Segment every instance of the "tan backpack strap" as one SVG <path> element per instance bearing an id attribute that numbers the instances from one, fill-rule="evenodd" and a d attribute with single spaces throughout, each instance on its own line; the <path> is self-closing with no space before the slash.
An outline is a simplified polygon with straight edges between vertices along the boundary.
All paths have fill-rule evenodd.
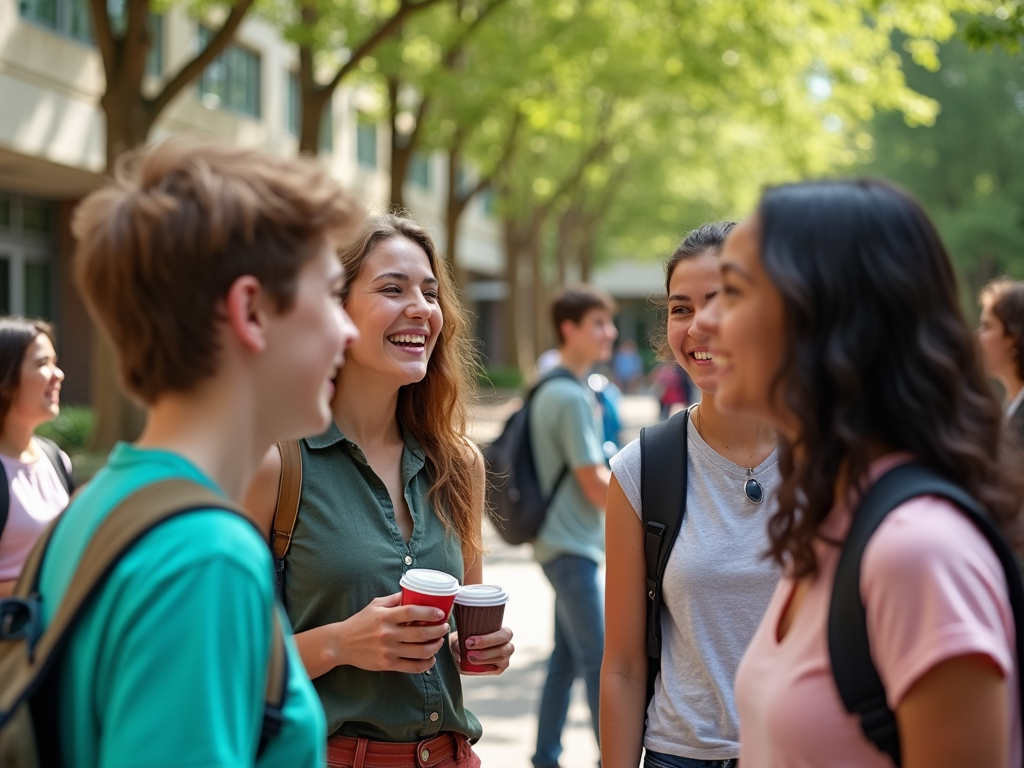
<path id="1" fill-rule="evenodd" d="M 277 501 L 272 526 L 271 546 L 276 560 L 283 560 L 289 548 L 299 510 L 301 495 L 303 475 L 301 449 L 297 440 L 279 442 L 276 444 L 281 456 L 282 468 Z"/>

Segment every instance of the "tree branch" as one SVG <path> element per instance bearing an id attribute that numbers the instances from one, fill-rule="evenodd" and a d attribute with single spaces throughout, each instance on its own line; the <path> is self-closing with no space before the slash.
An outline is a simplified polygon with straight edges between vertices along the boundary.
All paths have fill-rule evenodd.
<path id="1" fill-rule="evenodd" d="M 390 37 L 394 32 L 407 18 L 415 13 L 435 4 L 441 0 L 421 0 L 415 3 L 403 0 L 398 9 L 392 16 L 382 22 L 374 32 L 355 49 L 350 58 L 339 70 L 324 90 L 333 92 L 347 75 L 357 67 L 359 62 L 375 50 L 379 45 Z"/>
<path id="2" fill-rule="evenodd" d="M 149 103 L 154 118 L 188 85 L 200 76 L 206 68 L 228 45 L 234 36 L 242 20 L 253 4 L 254 0 L 236 0 L 226 20 L 207 45 L 182 67 L 177 73 Z"/>
<path id="3" fill-rule="evenodd" d="M 502 150 L 502 153 L 491 172 L 485 176 L 481 176 L 476 185 L 463 196 L 466 203 L 476 195 L 484 191 L 503 170 L 507 166 L 515 152 L 519 130 L 522 122 L 522 112 L 517 110 Z"/>
<path id="4" fill-rule="evenodd" d="M 492 0 L 477 16 L 474 20 L 463 29 L 462 33 L 448 49 L 442 58 L 444 68 L 450 70 L 455 66 L 459 55 L 467 43 L 491 13 L 507 0 Z"/>
<path id="5" fill-rule="evenodd" d="M 89 0 L 94 37 L 102 59 L 106 76 L 108 83 L 113 79 L 113 75 L 118 69 L 117 45 L 113 33 L 108 13 L 106 0 Z"/>

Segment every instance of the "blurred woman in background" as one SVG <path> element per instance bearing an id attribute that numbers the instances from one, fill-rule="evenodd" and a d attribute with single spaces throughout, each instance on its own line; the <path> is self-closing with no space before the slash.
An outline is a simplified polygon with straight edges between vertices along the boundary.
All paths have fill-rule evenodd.
<path id="1" fill-rule="evenodd" d="M 52 420 L 60 413 L 60 392 L 65 373 L 58 367 L 53 340 L 53 327 L 43 321 L 4 317 L 0 321 L 0 464 L 5 475 L 6 504 L 0 490 L 0 598 L 10 595 L 24 562 L 42 531 L 67 506 L 72 488 L 70 460 L 53 442 L 35 435 L 35 429 Z"/>
<path id="2" fill-rule="evenodd" d="M 978 337 L 986 372 L 1003 386 L 1005 401 L 1005 413 L 1010 432 L 1024 444 L 1024 409 L 1020 406 L 1024 397 L 1024 282 L 1001 279 L 989 283 L 980 294 L 981 315 L 978 332 Z"/>

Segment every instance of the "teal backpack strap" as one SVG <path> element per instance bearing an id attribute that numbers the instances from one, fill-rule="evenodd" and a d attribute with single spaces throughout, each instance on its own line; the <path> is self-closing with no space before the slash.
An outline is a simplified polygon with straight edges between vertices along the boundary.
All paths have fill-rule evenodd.
<path id="1" fill-rule="evenodd" d="M 648 659 L 647 694 L 646 699 L 648 706 L 653 697 L 655 681 L 659 672 L 662 640 L 660 620 L 662 601 L 662 579 L 672 547 L 679 533 L 685 512 L 688 462 L 688 430 L 689 408 L 658 424 L 642 429 L 640 436 L 641 462 L 641 510 L 646 568 L 646 652 Z"/>

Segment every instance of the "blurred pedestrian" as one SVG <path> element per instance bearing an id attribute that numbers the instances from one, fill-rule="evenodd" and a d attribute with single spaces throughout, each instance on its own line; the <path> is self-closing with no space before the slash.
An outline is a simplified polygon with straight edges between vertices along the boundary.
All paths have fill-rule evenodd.
<path id="1" fill-rule="evenodd" d="M 467 407 L 473 359 L 467 319 L 430 235 L 413 221 L 393 215 L 370 217 L 359 239 L 340 253 L 348 281 L 339 297 L 361 333 L 337 379 L 327 431 L 299 442 L 302 472 L 298 516 L 284 563 L 284 601 L 296 633 L 296 642 L 328 718 L 327 766 L 334 768 L 386 765 L 398 768 L 476 768 L 480 763 L 471 746 L 483 732 L 477 719 L 463 704 L 457 633 L 450 633 L 444 612 L 434 607 L 401 604 L 400 581 L 409 569 L 432 569 L 450 574 L 464 584 L 479 584 L 483 578 L 482 518 L 484 511 L 484 464 L 479 452 L 466 436 Z M 271 448 L 247 501 L 269 535 L 282 481 L 282 454 Z M 500 674 L 507 669 L 513 649 L 510 629 L 469 638 L 470 660 L 487 671 L 467 674 Z"/>
<path id="2" fill-rule="evenodd" d="M 0 598 L 10 595 L 25 560 L 46 526 L 67 506 L 72 488 L 70 458 L 52 442 L 34 434 L 38 427 L 53 420 L 60 413 L 60 392 L 65 373 L 58 367 L 52 326 L 42 321 L 10 317 L 0 319 L 0 462 L 6 478 L 7 506 L 0 509 Z"/>
<path id="3" fill-rule="evenodd" d="M 1003 279 L 991 282 L 981 291 L 980 302 L 982 310 L 978 331 L 978 338 L 986 371 L 1002 385 L 1005 398 L 1005 415 L 1011 432 L 1024 445 L 1024 409 L 1020 406 L 1024 398 L 1024 282 L 1016 282 Z"/>
<path id="4" fill-rule="evenodd" d="M 530 433 L 541 489 L 551 501 L 534 546 L 534 554 L 555 592 L 555 637 L 539 708 L 537 745 L 532 764 L 538 768 L 557 768 L 572 686 L 577 676 L 584 679 L 596 737 L 598 732 L 600 670 L 604 644 L 604 613 L 599 568 L 604 556 L 603 516 L 609 477 L 605 454 L 601 411 L 594 394 L 584 380 L 596 364 L 609 361 L 617 332 L 612 318 L 617 309 L 614 300 L 603 290 L 587 285 L 565 287 L 552 301 L 552 321 L 559 340 L 560 366 L 572 376 L 551 379 L 535 394 L 531 406 Z"/>
<path id="5" fill-rule="evenodd" d="M 1005 531 L 1016 531 L 1022 496 L 1020 464 L 1001 442 L 1002 414 L 986 380 L 973 336 L 961 311 L 954 271 L 936 230 L 918 204 L 901 191 L 877 181 L 838 181 L 786 185 L 766 190 L 756 213 L 733 230 L 722 254 L 723 285 L 718 317 L 711 316 L 711 351 L 720 367 L 717 401 L 723 409 L 770 420 L 783 436 L 778 511 L 769 522 L 770 552 L 786 571 L 738 670 L 736 690 L 742 733 L 740 763 L 745 768 L 888 766 L 899 757 L 906 766 L 998 768 L 1021 765 L 1021 719 L 1014 619 L 1006 579 L 1020 580 L 1014 565 L 1006 572 L 993 546 L 964 510 L 942 495 L 917 495 L 905 482 L 909 472 L 951 482 L 975 499 Z M 848 533 L 859 502 L 878 487 L 910 491 L 865 539 Z M 843 568 L 844 623 L 864 616 L 865 632 L 826 633 L 839 558 L 856 546 L 858 560 Z M 839 685 L 836 666 L 848 671 L 856 660 L 858 692 Z M 861 720 L 846 708 L 862 697 Z M 861 530 L 867 519 L 859 514 L 853 528 Z M 863 604 L 863 615 L 845 600 Z"/>
<path id="6" fill-rule="evenodd" d="M 612 368 L 617 386 L 625 393 L 632 393 L 643 375 L 643 360 L 640 355 L 635 341 L 631 339 L 624 339 L 614 353 L 612 361 Z"/>
<path id="7" fill-rule="evenodd" d="M 142 489 L 175 478 L 229 499 L 240 499 L 271 443 L 324 429 L 328 420 L 331 382 L 355 331 L 336 300 L 344 278 L 334 250 L 362 217 L 357 207 L 315 162 L 279 159 L 254 150 L 171 139 L 120 168 L 114 181 L 87 197 L 75 214 L 77 281 L 93 318 L 112 343 L 121 380 L 131 395 L 146 406 L 146 427 L 136 444 L 118 443 L 107 462 L 61 517 L 47 551 L 40 582 L 44 620 L 49 623 L 92 536 L 118 504 Z M 263 728 L 275 604 L 270 553 L 254 527 L 234 511 L 201 508 L 166 521 L 134 543 L 83 610 L 61 658 L 56 690 L 62 763 L 80 768 L 115 765 L 317 767 L 324 763 L 323 713 L 290 638 L 286 638 L 287 686 L 277 736 Z"/>
<path id="8" fill-rule="evenodd" d="M 686 408 L 691 403 L 689 388 L 687 384 L 687 375 L 677 362 L 672 360 L 658 364 L 652 373 L 652 392 L 658 399 L 660 407 L 660 420 L 664 420 Z"/>
<path id="9" fill-rule="evenodd" d="M 733 693 L 735 670 L 781 575 L 779 567 L 763 557 L 768 545 L 766 520 L 775 510 L 774 492 L 780 481 L 775 432 L 751 417 L 723 414 L 715 403 L 720 367 L 709 349 L 706 311 L 721 288 L 719 254 L 732 222 L 706 224 L 690 233 L 666 263 L 667 327 L 661 355 L 673 358 L 703 393 L 699 404 L 669 422 L 681 441 L 687 441 L 687 462 L 677 473 L 658 479 L 661 484 L 685 483 L 685 525 L 671 547 L 661 584 L 661 657 L 651 701 L 646 700 L 649 660 L 647 650 L 648 570 L 643 499 L 657 497 L 659 488 L 644 487 L 643 455 L 639 439 L 629 443 L 613 460 L 607 508 L 607 613 L 606 645 L 601 688 L 601 740 L 603 768 L 636 768 L 645 748 L 645 768 L 729 768 L 739 755 L 739 725 Z"/>

